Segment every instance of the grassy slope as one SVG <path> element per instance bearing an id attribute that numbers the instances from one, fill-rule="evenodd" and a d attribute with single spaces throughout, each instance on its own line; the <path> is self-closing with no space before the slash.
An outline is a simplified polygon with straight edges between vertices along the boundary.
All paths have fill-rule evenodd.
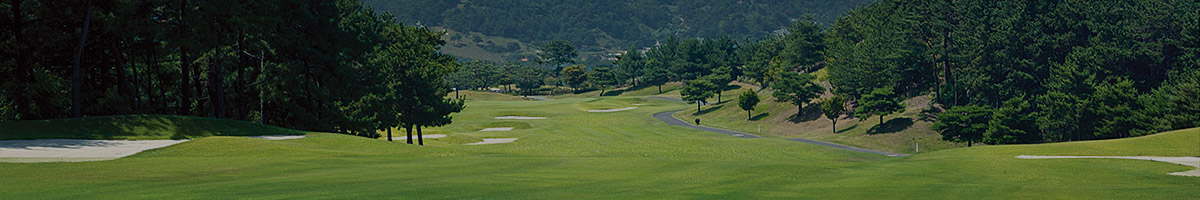
<path id="1" fill-rule="evenodd" d="M 0 122 L 0 140 L 39 139 L 49 138 L 72 139 L 181 139 L 212 136 L 242 136 L 265 135 L 291 135 L 304 134 L 304 132 L 234 120 L 218 119 L 199 117 L 164 115 L 127 115 L 123 116 L 100 116 L 77 119 L 43 120 Z"/>
<path id="2" fill-rule="evenodd" d="M 786 138 L 807 138 L 899 153 L 916 153 L 916 144 L 919 143 L 922 152 L 927 152 L 964 146 L 966 145 L 942 141 L 939 134 L 929 129 L 931 122 L 920 120 L 919 113 L 928 107 L 928 100 L 924 96 L 904 101 L 909 107 L 905 112 L 884 117 L 884 126 L 876 127 L 879 123 L 877 116 L 864 120 L 860 120 L 845 116 L 837 122 L 838 133 L 833 133 L 833 123 L 823 116 L 817 105 L 805 105 L 805 115 L 797 117 L 798 107 L 786 102 L 775 102 L 775 98 L 771 96 L 771 91 L 765 90 L 760 91 L 758 86 L 735 82 L 736 89 L 724 91 L 721 103 L 703 106 L 698 113 L 694 107 L 676 114 L 680 119 L 691 119 L 698 118 L 706 125 L 762 135 L 767 137 Z M 762 100 L 752 113 L 752 120 L 747 120 L 747 113 L 738 107 L 736 97 L 746 90 L 756 90 Z"/>
<path id="3" fill-rule="evenodd" d="M 264 198 L 271 199 L 312 198 L 403 198 L 407 199 L 458 198 L 537 198 L 541 199 L 588 198 L 620 199 L 737 198 L 760 199 L 764 198 L 1039 199 L 1049 198 L 1112 199 L 1200 199 L 1198 178 L 1165 175 L 1191 168 L 1152 161 L 1100 159 L 1027 160 L 1012 158 L 1016 155 L 1129 155 L 1200 156 L 1200 128 L 1127 139 L 1038 145 L 991 146 L 945 150 L 902 158 L 889 158 L 769 138 L 743 139 L 667 125 L 650 118 L 650 113 L 689 108 L 681 103 L 655 99 L 631 100 L 627 97 L 609 97 L 601 99 L 582 98 L 550 101 L 470 101 L 466 111 L 455 115 L 455 123 L 432 131 L 475 137 L 521 137 L 513 144 L 463 146 L 433 141 L 422 147 L 342 135 L 317 133 L 306 139 L 274 141 L 235 137 L 208 137 L 111 161 L 75 163 L 0 163 L 0 180 L 11 184 L 0 184 L 0 192 L 13 199 L 78 199 Z M 616 105 L 642 101 L 652 104 L 634 110 L 608 113 L 589 113 L 579 110 L 594 105 Z M 477 132 L 478 128 L 524 122 L 530 126 L 508 132 Z M 544 116 L 546 120 L 497 120 L 492 117 L 509 115 Z"/>

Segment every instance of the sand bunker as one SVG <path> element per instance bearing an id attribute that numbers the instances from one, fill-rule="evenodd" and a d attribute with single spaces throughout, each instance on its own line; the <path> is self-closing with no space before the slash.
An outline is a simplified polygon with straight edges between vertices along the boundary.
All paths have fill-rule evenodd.
<path id="1" fill-rule="evenodd" d="M 509 131 L 514 130 L 514 127 L 495 127 L 493 128 L 485 128 L 479 131 Z"/>
<path id="2" fill-rule="evenodd" d="M 588 112 L 615 112 L 619 111 L 632 110 L 637 108 L 639 107 L 628 107 L 624 108 L 611 109 L 601 110 L 588 110 Z"/>
<path id="3" fill-rule="evenodd" d="M 511 143 L 517 140 L 519 138 L 486 138 L 481 142 L 465 144 L 463 145 L 477 145 L 496 144 L 507 143 Z"/>
<path id="4" fill-rule="evenodd" d="M 261 139 L 270 140 L 284 140 L 299 139 L 304 138 L 307 136 L 305 135 L 268 135 L 264 136 L 245 136 L 248 137 Z"/>
<path id="5" fill-rule="evenodd" d="M 1200 177 L 1200 157 L 1163 157 L 1141 156 L 1037 156 L 1021 155 L 1015 157 L 1021 159 L 1067 159 L 1090 158 L 1128 159 L 1146 160 L 1172 163 L 1190 166 L 1198 168 L 1189 171 L 1168 173 L 1171 175 L 1186 176 L 1196 176 Z"/>
<path id="6" fill-rule="evenodd" d="M 547 119 L 544 117 L 536 117 L 518 116 L 501 116 L 499 117 L 495 117 L 495 119 Z"/>
<path id="7" fill-rule="evenodd" d="M 188 140 L 90 140 L 65 139 L 48 139 L 44 140 L 20 140 L 0 141 L 0 162 L 73 162 L 90 161 L 111 160 L 132 155 L 145 150 L 160 148 L 188 141 Z"/>

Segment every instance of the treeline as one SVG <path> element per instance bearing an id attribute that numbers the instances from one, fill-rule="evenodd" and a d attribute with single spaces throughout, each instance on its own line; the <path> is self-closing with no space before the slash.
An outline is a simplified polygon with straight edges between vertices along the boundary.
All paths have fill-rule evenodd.
<path id="1" fill-rule="evenodd" d="M 490 35 L 514 38 L 531 43 L 538 43 L 554 40 L 565 40 L 577 45 L 588 47 L 597 45 L 613 49 L 632 45 L 639 46 L 650 46 L 671 36 L 686 37 L 716 38 L 724 36 L 735 38 L 750 38 L 784 28 L 793 20 L 803 14 L 815 14 L 815 20 L 825 23 L 831 22 L 847 10 L 870 1 L 866 0 L 842 1 L 757 0 L 739 1 L 713 0 L 633 0 L 599 1 L 574 0 L 562 1 L 514 0 L 463 1 L 455 0 L 409 0 L 403 1 L 381 0 L 365 0 L 366 4 L 396 14 L 402 21 L 432 26 L 441 26 L 460 31 L 480 32 Z"/>
<path id="2" fill-rule="evenodd" d="M 858 99 L 878 89 L 890 90 L 906 96 L 929 93 L 947 110 L 939 115 L 934 128 L 950 140 L 995 144 L 1048 142 L 1129 137 L 1176 129 L 1200 126 L 1200 82 L 1200 57 L 1199 38 L 1200 3 L 1193 1 L 1158 0 L 1152 1 L 973 1 L 891 0 L 878 2 L 851 12 L 829 29 L 827 57 L 830 80 L 836 92 Z"/>
<path id="3" fill-rule="evenodd" d="M 462 102 L 443 98 L 447 90 L 442 79 L 457 68 L 454 58 L 437 52 L 443 43 L 440 32 L 398 23 L 393 16 L 377 13 L 355 0 L 323 1 L 224 1 L 220 0 L 70 1 L 18 1 L 0 2 L 0 21 L 6 29 L 0 33 L 0 120 L 29 120 L 121 114 L 171 114 L 236 119 L 306 130 L 336 132 L 375 137 L 378 130 L 394 127 L 416 128 L 449 124 L 448 114 L 462 109 Z"/>

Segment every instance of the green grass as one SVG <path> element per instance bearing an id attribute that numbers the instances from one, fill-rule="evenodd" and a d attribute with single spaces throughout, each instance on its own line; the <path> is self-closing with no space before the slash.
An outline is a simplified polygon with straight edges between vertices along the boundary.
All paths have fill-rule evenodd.
<path id="1" fill-rule="evenodd" d="M 591 104 L 623 104 L 636 97 L 608 97 L 599 99 L 580 98 L 546 101 L 469 101 L 465 111 L 454 115 L 455 124 L 426 130 L 427 134 L 448 134 L 452 137 L 427 140 L 424 147 L 336 134 L 314 133 L 303 139 L 274 141 L 239 137 L 208 137 L 111 161 L 72 163 L 0 163 L 0 191 L 5 199 L 176 199 L 183 198 L 220 199 L 241 198 L 264 199 L 330 198 L 345 199 L 452 199 L 475 198 L 502 199 L 795 199 L 800 198 L 847 199 L 1200 199 L 1200 178 L 1172 176 L 1165 173 L 1187 170 L 1191 167 L 1151 161 L 1104 159 L 1063 159 L 1029 160 L 1012 158 L 1017 155 L 1127 155 L 1200 156 L 1200 128 L 1118 140 L 1032 145 L 992 146 L 952 149 L 897 158 L 832 149 L 774 138 L 744 139 L 668 125 L 649 117 L 654 112 L 694 108 L 678 102 L 650 99 L 638 109 L 607 113 L 589 113 L 578 109 Z M 464 146 L 462 138 L 511 138 L 522 138 L 511 144 Z M 480 127 L 525 123 L 529 127 L 505 132 L 477 132 Z M 525 114 L 549 117 L 543 120 L 497 120 L 497 114 Z"/>
<path id="2" fill-rule="evenodd" d="M 20 121 L 0 122 L 0 140 L 43 139 L 47 138 L 70 139 L 180 139 L 214 136 L 245 136 L 268 135 L 298 135 L 306 132 L 241 121 L 199 117 L 164 115 L 127 115 L 123 116 L 99 116 L 71 119 Z"/>

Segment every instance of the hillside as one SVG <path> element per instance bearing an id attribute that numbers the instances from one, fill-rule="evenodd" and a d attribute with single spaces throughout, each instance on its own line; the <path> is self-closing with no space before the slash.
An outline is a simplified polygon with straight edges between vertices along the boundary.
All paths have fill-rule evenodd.
<path id="1" fill-rule="evenodd" d="M 884 124 L 880 127 L 878 119 L 874 117 L 863 120 L 844 115 L 838 121 L 835 134 L 832 121 L 822 116 L 816 104 L 805 106 L 804 115 L 797 116 L 798 110 L 796 106 L 785 102 L 776 102 L 770 90 L 761 90 L 758 86 L 735 82 L 734 87 L 738 89 L 724 91 L 720 103 L 702 106 L 698 113 L 694 107 L 676 114 L 676 117 L 683 119 L 700 119 L 704 125 L 758 134 L 766 137 L 785 138 L 799 138 L 812 139 L 892 152 L 909 154 L 917 153 L 918 143 L 921 153 L 965 146 L 965 144 L 958 144 L 941 140 L 941 135 L 929 129 L 932 120 L 922 117 L 921 112 L 929 107 L 929 97 L 921 96 L 904 101 L 907 106 L 904 112 L 884 117 Z M 746 111 L 742 110 L 736 105 L 737 96 L 746 90 L 755 90 L 762 100 L 752 113 L 751 121 L 746 119 Z"/>
<path id="2" fill-rule="evenodd" d="M 836 1 L 822 1 L 806 0 L 798 1 L 776 0 L 738 1 L 718 1 L 712 0 L 690 1 L 630 0 L 606 1 L 552 1 L 518 0 L 463 1 L 457 0 L 362 0 L 365 4 L 383 12 L 389 12 L 405 24 L 439 27 L 459 32 L 483 34 L 479 39 L 471 35 L 449 38 L 451 42 L 463 40 L 480 43 L 493 42 L 493 44 L 480 44 L 481 47 L 493 46 L 493 53 L 531 52 L 527 47 L 553 40 L 565 40 L 579 46 L 585 60 L 588 52 L 603 55 L 605 51 L 629 48 L 650 46 L 671 36 L 686 38 L 697 37 L 707 38 L 730 37 L 737 39 L 746 38 L 756 38 L 781 29 L 789 24 L 791 20 L 802 19 L 805 14 L 813 14 L 813 19 L 823 24 L 831 24 L 835 19 L 856 6 L 871 2 L 870 0 Z M 453 54 L 464 54 L 475 59 L 497 57 L 493 56 L 478 56 L 482 52 L 462 51 L 466 45 L 447 49 Z M 494 48 L 506 47 L 507 41 L 492 41 L 488 36 L 517 39 L 522 42 L 524 48 Z"/>

